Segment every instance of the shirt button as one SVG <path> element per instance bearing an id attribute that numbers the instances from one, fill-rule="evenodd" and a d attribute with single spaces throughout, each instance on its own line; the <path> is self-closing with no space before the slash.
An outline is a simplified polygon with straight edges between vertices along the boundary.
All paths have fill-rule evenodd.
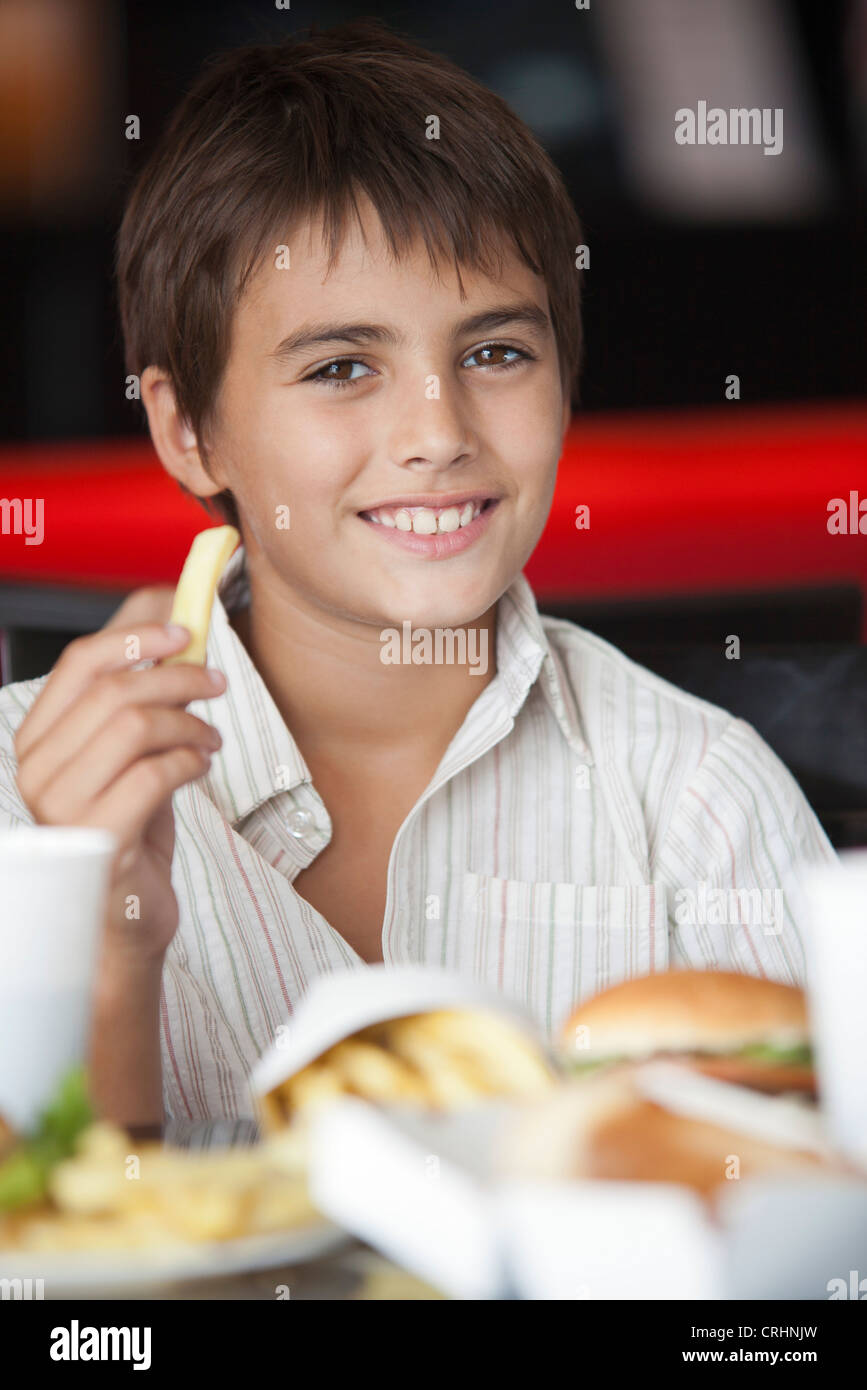
<path id="1" fill-rule="evenodd" d="M 296 838 L 301 839 L 307 838 L 313 829 L 313 817 L 311 812 L 306 810 L 295 810 L 287 817 L 287 826 L 291 835 Z"/>

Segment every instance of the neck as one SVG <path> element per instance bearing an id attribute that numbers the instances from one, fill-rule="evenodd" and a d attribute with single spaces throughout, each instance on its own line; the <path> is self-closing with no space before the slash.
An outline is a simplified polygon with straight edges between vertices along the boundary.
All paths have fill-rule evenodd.
<path id="1" fill-rule="evenodd" d="M 230 619 L 306 760 L 345 758 L 348 764 L 410 750 L 413 760 L 437 763 L 475 701 L 496 674 L 496 604 L 471 624 L 463 625 L 471 661 L 475 657 L 478 664 L 435 662 L 432 652 L 430 664 L 383 663 L 382 628 L 315 608 L 281 582 L 271 571 L 248 565 L 251 603 Z M 396 624 L 398 658 L 405 643 L 402 624 Z M 479 652 L 488 654 L 486 670 L 478 659 Z"/>

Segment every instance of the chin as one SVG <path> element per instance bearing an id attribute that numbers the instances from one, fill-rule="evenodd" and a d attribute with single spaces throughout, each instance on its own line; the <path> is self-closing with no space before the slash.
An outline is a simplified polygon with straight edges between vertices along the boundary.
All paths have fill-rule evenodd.
<path id="1" fill-rule="evenodd" d="M 509 583 L 508 577 L 502 581 L 496 576 L 466 576 L 437 584 L 436 572 L 431 570 L 416 583 L 390 588 L 380 611 L 389 615 L 388 625 L 399 627 L 405 621 L 410 621 L 414 627 L 440 628 L 455 627 L 470 624 L 481 618 L 496 602 Z"/>

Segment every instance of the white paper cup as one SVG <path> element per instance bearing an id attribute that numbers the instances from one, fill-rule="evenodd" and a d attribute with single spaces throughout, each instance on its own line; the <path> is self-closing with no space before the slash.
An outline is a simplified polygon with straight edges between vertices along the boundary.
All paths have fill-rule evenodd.
<path id="1" fill-rule="evenodd" d="M 19 1131 L 31 1128 L 65 1070 L 85 1060 L 92 988 L 106 904 L 110 866 L 116 847 L 115 837 L 105 830 L 36 826 L 0 831 L 0 1113 Z"/>
<path id="2" fill-rule="evenodd" d="M 838 865 L 811 866 L 803 876 L 809 900 L 811 928 L 808 941 L 808 991 L 818 1075 L 829 1132 L 842 1151 L 867 1168 L 867 850 L 841 852 Z"/>

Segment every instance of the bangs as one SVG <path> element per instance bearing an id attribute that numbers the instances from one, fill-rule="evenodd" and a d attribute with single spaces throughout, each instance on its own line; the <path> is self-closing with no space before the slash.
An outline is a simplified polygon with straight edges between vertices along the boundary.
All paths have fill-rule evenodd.
<path id="1" fill-rule="evenodd" d="M 422 242 L 432 270 L 438 276 L 447 264 L 454 269 L 461 298 L 466 299 L 461 270 L 472 270 L 494 281 L 502 278 L 506 258 L 513 252 L 536 276 L 545 276 L 536 243 L 496 208 L 480 213 L 481 200 L 472 189 L 445 185 L 437 198 L 431 199 L 430 190 L 385 185 L 380 175 L 366 180 L 352 173 L 341 183 L 315 193 L 308 206 L 292 210 L 284 194 L 272 194 L 263 207 L 255 229 L 249 228 L 242 237 L 236 268 L 236 306 L 268 258 L 307 220 L 321 228 L 327 255 L 327 274 L 334 269 L 353 219 L 367 246 L 367 239 L 359 204 L 366 197 L 376 213 L 391 259 L 398 264 Z"/>

